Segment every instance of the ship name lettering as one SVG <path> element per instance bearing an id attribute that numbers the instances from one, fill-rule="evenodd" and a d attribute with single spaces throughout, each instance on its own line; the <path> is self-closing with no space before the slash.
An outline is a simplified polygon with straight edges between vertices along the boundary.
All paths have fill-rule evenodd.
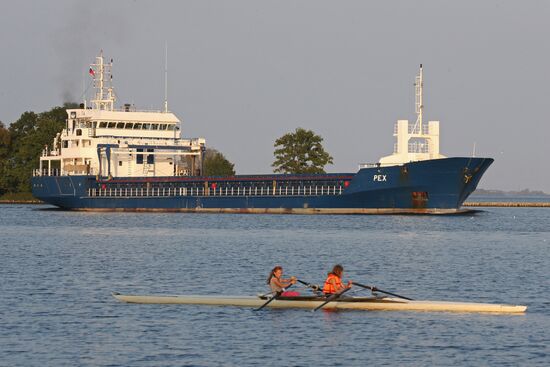
<path id="1" fill-rule="evenodd" d="M 382 181 L 387 181 L 386 176 L 388 175 L 374 175 L 373 177 L 373 181 L 384 182 Z"/>

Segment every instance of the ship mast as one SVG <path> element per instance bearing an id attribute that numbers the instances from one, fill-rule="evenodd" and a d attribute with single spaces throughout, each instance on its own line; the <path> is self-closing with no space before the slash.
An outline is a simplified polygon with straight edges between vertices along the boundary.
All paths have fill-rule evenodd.
<path id="1" fill-rule="evenodd" d="M 96 57 L 96 62 L 90 65 L 90 74 L 93 78 L 94 89 L 96 90 L 95 99 L 91 100 L 93 109 L 112 111 L 114 110 L 114 104 L 116 100 L 112 85 L 112 69 L 113 61 L 111 58 L 110 63 L 104 63 L 103 52 L 101 49 L 100 55 Z"/>
<path id="2" fill-rule="evenodd" d="M 423 75 L 422 64 L 420 64 L 420 69 L 418 74 L 415 79 L 415 110 L 417 114 L 417 118 L 416 122 L 414 126 L 413 133 L 423 134 L 422 123 L 423 111 Z"/>
<path id="3" fill-rule="evenodd" d="M 167 61 L 168 55 L 168 45 L 166 40 L 165 45 L 165 66 L 164 75 L 165 79 L 164 82 L 165 86 L 164 111 L 166 114 L 168 111 L 168 84 L 167 86 L 168 80 L 168 76 L 167 78 L 168 70 L 168 59 Z"/>

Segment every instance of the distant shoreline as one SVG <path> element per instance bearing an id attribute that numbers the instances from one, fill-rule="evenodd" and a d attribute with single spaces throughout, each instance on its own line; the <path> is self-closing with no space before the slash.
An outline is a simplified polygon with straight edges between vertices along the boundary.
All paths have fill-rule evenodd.
<path id="1" fill-rule="evenodd" d="M 550 195 L 542 191 L 537 191 L 526 189 L 518 191 L 507 191 L 492 189 L 476 189 L 471 195 L 470 197 L 488 196 L 493 197 L 548 197 L 550 201 Z"/>
<path id="2" fill-rule="evenodd" d="M 46 203 L 37 199 L 33 200 L 0 200 L 0 204 L 38 204 L 45 205 Z"/>
<path id="3" fill-rule="evenodd" d="M 464 202 L 462 206 L 467 207 L 550 207 L 550 201 L 546 202 L 527 202 L 509 201 L 495 202 L 478 202 L 468 201 Z"/>

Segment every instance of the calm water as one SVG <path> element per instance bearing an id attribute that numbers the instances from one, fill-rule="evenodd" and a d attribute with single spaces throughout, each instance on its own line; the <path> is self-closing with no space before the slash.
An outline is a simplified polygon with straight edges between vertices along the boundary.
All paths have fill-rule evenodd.
<path id="1" fill-rule="evenodd" d="M 69 365 L 150 366 L 333 365 L 340 366 L 389 365 L 550 365 L 550 208 L 490 208 L 481 214 L 461 216 L 320 216 L 81 213 L 46 210 L 44 206 L 20 206 L 0 205 L 0 366 L 60 366 Z M 110 292 L 192 294 L 253 294 L 264 290 L 265 275 L 274 264 L 284 264 L 286 275 L 295 274 L 305 280 L 320 284 L 332 264 L 343 263 L 349 278 L 418 299 L 465 300 L 529 305 L 525 316 L 402 312 L 311 312 L 303 310 L 270 310 L 259 312 L 241 308 L 173 305 L 136 305 L 117 303 Z"/>

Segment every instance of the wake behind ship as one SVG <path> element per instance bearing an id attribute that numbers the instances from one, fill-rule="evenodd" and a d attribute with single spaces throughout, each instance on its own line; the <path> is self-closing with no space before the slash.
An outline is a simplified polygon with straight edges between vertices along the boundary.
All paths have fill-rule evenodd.
<path id="1" fill-rule="evenodd" d="M 121 109 L 115 109 L 115 95 L 111 84 L 112 63 L 105 63 L 101 53 L 89 69 L 96 92 L 89 108 L 86 102 L 77 109 L 68 109 L 65 129 L 54 138 L 52 149 L 45 148 L 40 159 L 40 167 L 34 173 L 32 181 L 33 196 L 64 209 L 78 210 L 216 212 L 243 213 L 348 214 L 385 214 L 400 213 L 445 214 L 464 212 L 461 205 L 475 189 L 485 171 L 494 160 L 490 158 L 462 157 L 446 158 L 439 153 L 439 121 L 422 122 L 422 65 L 415 84 L 417 121 L 399 120 L 394 131 L 397 141 L 392 155 L 382 158 L 378 163 L 361 165 L 356 173 L 239 175 L 228 177 L 208 177 L 201 174 L 206 143 L 204 138 L 180 138 L 180 120 L 165 107 L 164 111 L 138 111 L 128 104 Z"/>

